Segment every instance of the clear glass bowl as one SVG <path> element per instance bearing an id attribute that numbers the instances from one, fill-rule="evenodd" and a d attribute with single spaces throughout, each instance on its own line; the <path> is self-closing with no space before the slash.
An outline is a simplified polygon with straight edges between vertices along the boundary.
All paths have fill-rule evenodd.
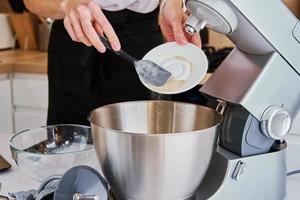
<path id="1" fill-rule="evenodd" d="M 71 168 L 78 165 L 88 165 L 97 169 L 98 164 L 92 140 L 91 128 L 87 126 L 65 124 L 67 125 L 57 125 L 41 127 L 40 128 L 27 130 L 16 134 L 10 139 L 10 147 L 12 155 L 16 163 L 23 171 L 36 180 L 41 181 L 50 176 L 55 175 L 61 175 Z"/>

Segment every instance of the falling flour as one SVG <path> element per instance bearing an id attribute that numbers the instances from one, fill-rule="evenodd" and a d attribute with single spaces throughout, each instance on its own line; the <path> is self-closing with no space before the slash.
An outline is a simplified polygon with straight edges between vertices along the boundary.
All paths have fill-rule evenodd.
<path id="1" fill-rule="evenodd" d="M 158 92 L 151 91 L 151 100 L 165 100 L 165 98 L 166 98 L 164 94 L 156 93 Z"/>
<path id="2" fill-rule="evenodd" d="M 177 90 L 183 86 L 184 86 L 187 81 L 188 80 L 178 80 L 173 76 L 171 76 L 169 80 L 162 86 L 158 87 L 154 86 L 149 86 L 150 89 L 155 91 L 162 92 L 162 93 L 165 92 L 171 92 L 175 90 Z"/>

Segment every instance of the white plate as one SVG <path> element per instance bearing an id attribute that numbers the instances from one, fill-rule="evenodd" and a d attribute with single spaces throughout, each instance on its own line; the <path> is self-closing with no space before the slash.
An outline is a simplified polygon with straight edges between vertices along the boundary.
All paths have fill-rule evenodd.
<path id="1" fill-rule="evenodd" d="M 149 89 L 158 93 L 167 94 L 174 94 L 184 92 L 192 88 L 198 84 L 204 78 L 207 71 L 208 66 L 208 62 L 207 58 L 202 49 L 194 45 L 189 43 L 183 46 L 179 45 L 175 42 L 169 42 L 156 47 L 147 53 L 143 58 L 143 60 L 150 60 L 171 72 L 173 76 L 166 84 L 160 87 L 156 87 L 146 83 L 142 81 L 143 84 Z"/>

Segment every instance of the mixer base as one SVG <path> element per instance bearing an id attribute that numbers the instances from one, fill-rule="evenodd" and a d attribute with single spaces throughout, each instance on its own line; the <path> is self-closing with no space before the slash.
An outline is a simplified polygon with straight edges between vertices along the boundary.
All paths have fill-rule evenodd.
<path id="1" fill-rule="evenodd" d="M 218 149 L 215 153 L 212 158 L 211 164 L 206 175 L 197 192 L 197 200 L 227 200 L 237 199 L 250 200 L 254 199 L 261 200 L 269 199 L 276 200 L 280 200 L 285 199 L 286 191 L 286 143 L 284 142 L 274 149 L 269 153 L 246 157 L 240 157 L 220 147 Z"/>
<path id="2" fill-rule="evenodd" d="M 110 190 L 108 192 L 108 200 L 127 200 L 129 199 L 125 199 L 117 198 L 115 194 Z M 186 198 L 188 199 L 179 199 L 182 200 L 196 200 L 196 197 L 194 196 L 190 197 Z"/>

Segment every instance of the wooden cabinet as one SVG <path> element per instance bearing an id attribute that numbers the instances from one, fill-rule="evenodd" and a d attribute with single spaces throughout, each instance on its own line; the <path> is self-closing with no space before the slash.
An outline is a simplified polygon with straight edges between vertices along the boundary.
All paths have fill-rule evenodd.
<path id="1" fill-rule="evenodd" d="M 3 133 L 12 133 L 13 131 L 13 127 L 12 112 L 13 108 L 12 107 L 11 88 L 11 84 L 7 74 L 0 74 L 0 134 Z"/>

